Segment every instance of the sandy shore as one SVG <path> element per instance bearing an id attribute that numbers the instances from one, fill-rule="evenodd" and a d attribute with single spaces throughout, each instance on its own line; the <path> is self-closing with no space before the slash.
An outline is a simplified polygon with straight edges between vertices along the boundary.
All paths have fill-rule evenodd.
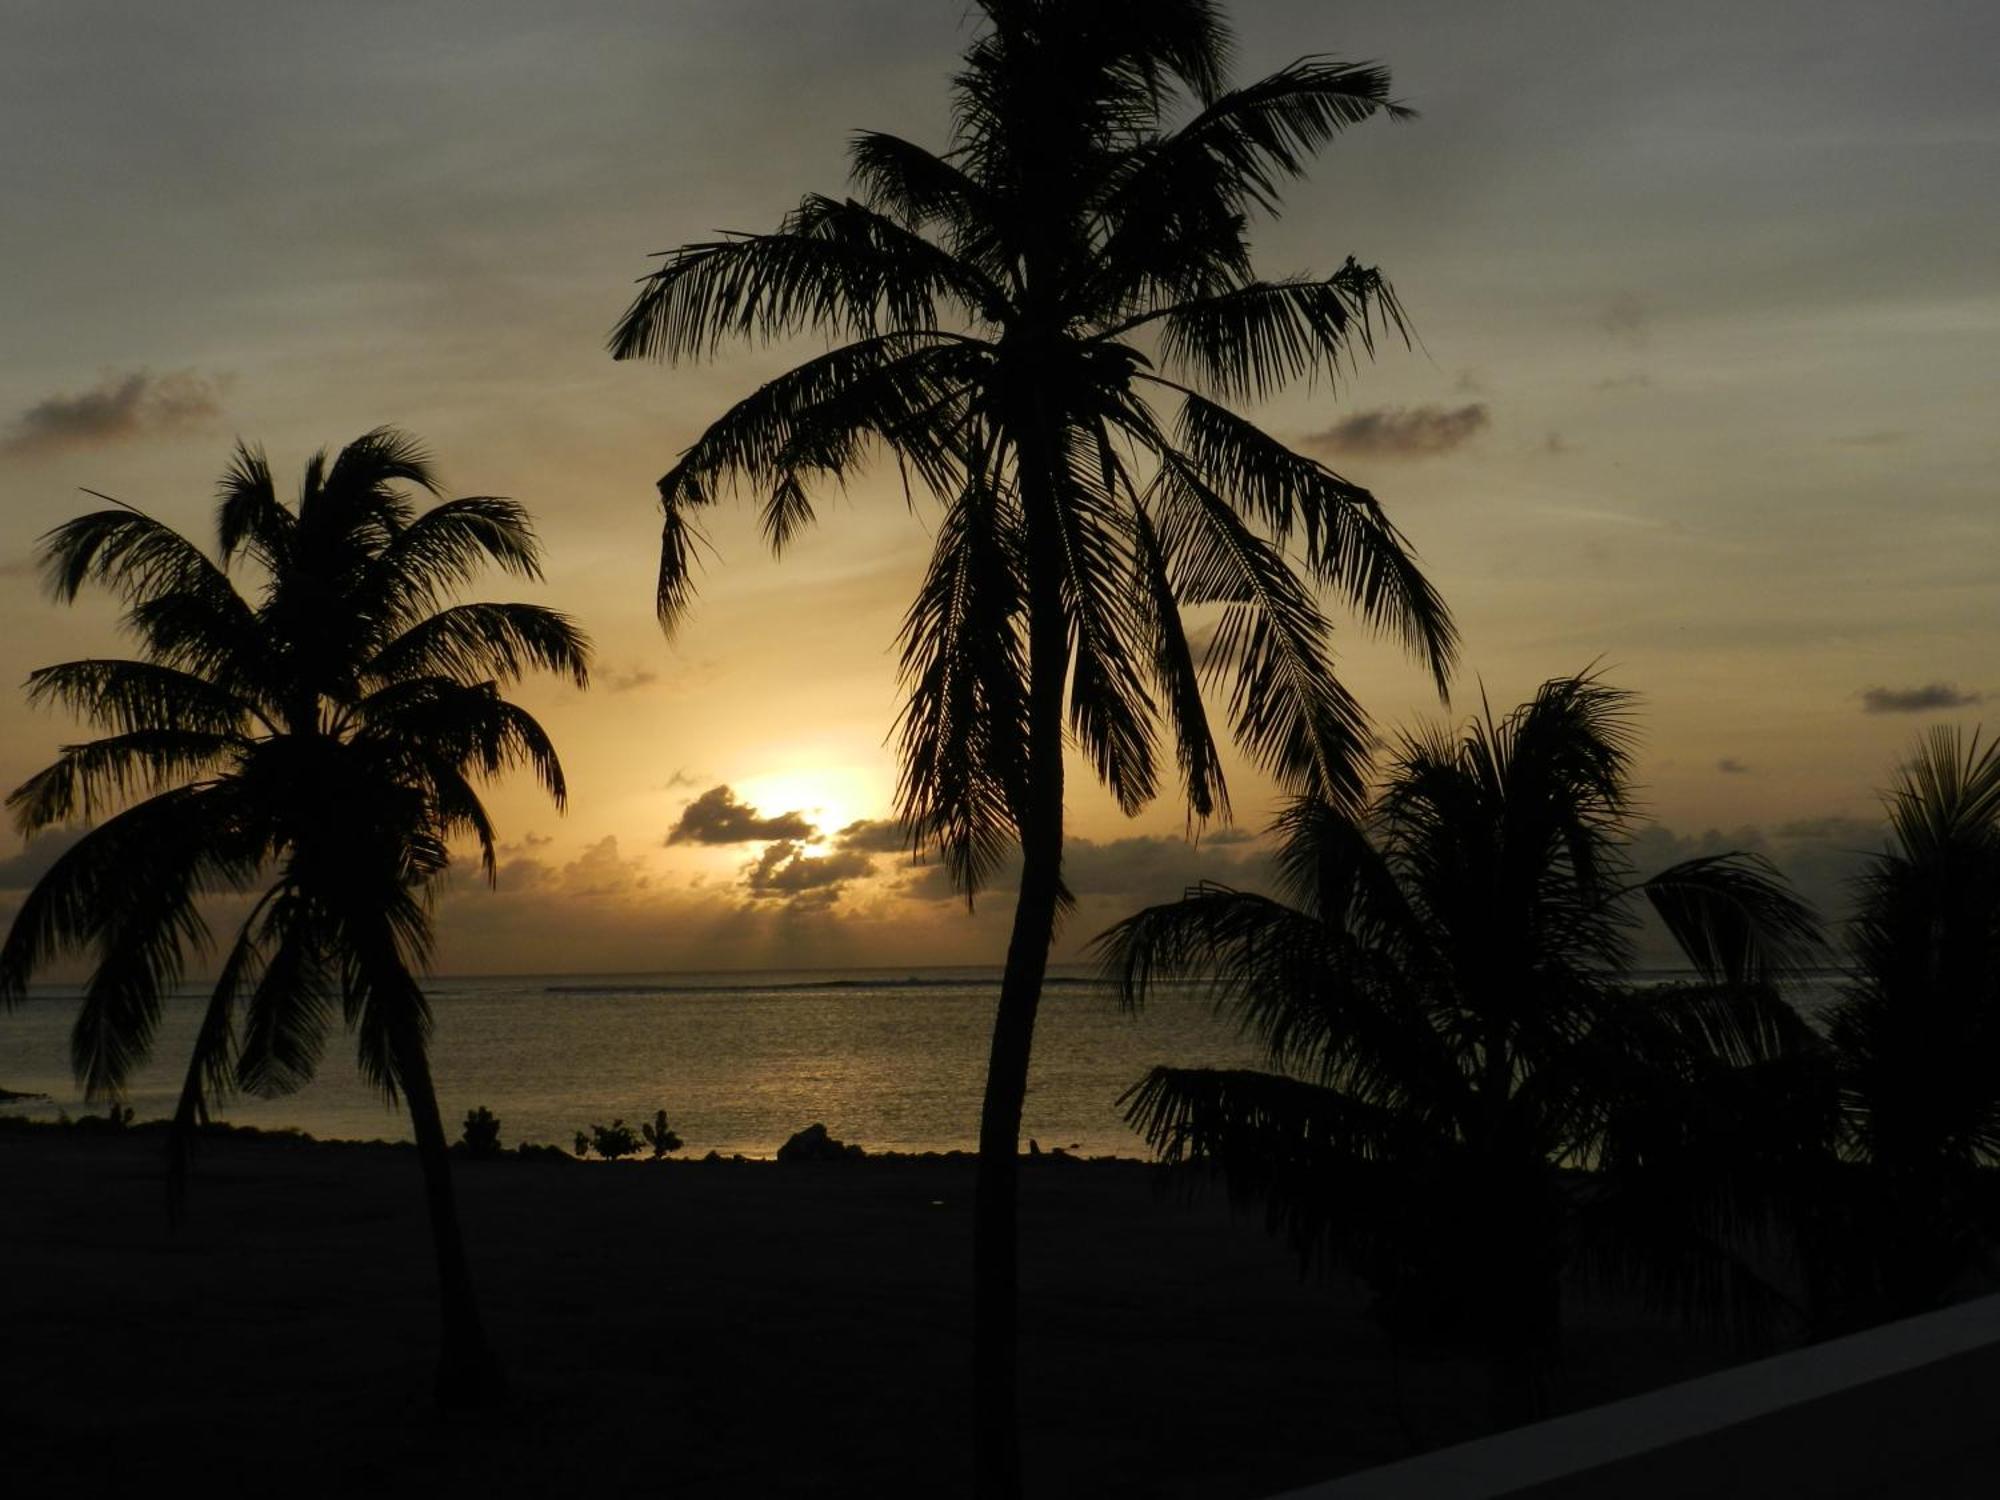
<path id="1" fill-rule="evenodd" d="M 490 1327 L 520 1393 L 515 1410 L 480 1420 L 440 1421 L 427 1401 L 434 1333 L 430 1254 L 413 1154 L 397 1148 L 233 1137 L 207 1144 L 182 1228 L 165 1223 L 159 1137 L 45 1129 L 0 1131 L 0 1467 L 13 1494 L 139 1492 L 177 1475 L 213 1494 L 828 1496 L 963 1493 L 969 1337 L 970 1168 L 961 1162 L 881 1159 L 848 1164 L 468 1162 L 459 1171 L 467 1236 Z M 1136 1162 L 1041 1163 L 1024 1170 L 1025 1449 L 1031 1495 L 1258 1497 L 1476 1433 L 1482 1400 L 1478 1371 L 1453 1359 L 1392 1359 L 1355 1289 L 1301 1284 L 1284 1250 L 1217 1196 L 1161 1195 L 1156 1170 Z M 1725 1353 L 1601 1307 L 1582 1310 L 1570 1343 L 1564 1405 L 1585 1405 L 1715 1367 Z"/>

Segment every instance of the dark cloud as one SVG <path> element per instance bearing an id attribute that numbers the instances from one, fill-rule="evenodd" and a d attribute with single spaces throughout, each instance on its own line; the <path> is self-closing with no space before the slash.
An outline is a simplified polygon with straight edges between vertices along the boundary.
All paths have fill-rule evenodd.
<path id="1" fill-rule="evenodd" d="M 1933 682 L 1910 688 L 1870 687 L 1862 692 L 1861 697 L 1864 711 L 1869 714 L 1916 713 L 1973 706 L 1983 702 L 1983 693 L 1960 691 L 1953 683 Z"/>
<path id="2" fill-rule="evenodd" d="M 96 387 L 79 393 L 50 395 L 15 417 L 10 435 L 0 444 L 0 451 L 23 457 L 124 441 L 148 435 L 167 435 L 204 426 L 221 414 L 221 392 L 227 381 L 187 371 L 158 376 L 143 370 L 104 376 Z"/>
<path id="3" fill-rule="evenodd" d="M 684 787 L 691 787 L 697 784 L 699 779 L 695 774 L 683 768 L 677 768 L 663 785 L 662 790 L 673 790 Z"/>
<path id="4" fill-rule="evenodd" d="M 910 843 L 908 832 L 900 821 L 892 819 L 858 820 L 840 829 L 834 838 L 835 848 L 868 853 L 900 854 L 909 849 Z"/>
<path id="5" fill-rule="evenodd" d="M 636 670 L 628 672 L 603 674 L 599 679 L 606 690 L 614 694 L 628 692 L 649 686 L 659 681 L 658 673 L 647 670 Z"/>
<path id="6" fill-rule="evenodd" d="M 1332 428 L 1303 440 L 1306 448 L 1338 456 L 1413 459 L 1445 454 L 1461 446 L 1489 426 L 1490 414 L 1487 403 L 1477 402 L 1454 408 L 1429 405 L 1411 408 L 1384 408 L 1361 412 L 1337 422 Z"/>
<path id="7" fill-rule="evenodd" d="M 1716 762 L 1716 769 L 1721 773 L 1739 775 L 1749 773 L 1750 767 L 1744 763 L 1732 757 L 1724 757 Z"/>
<path id="8" fill-rule="evenodd" d="M 28 841 L 10 857 L 0 860 L 0 890 L 24 891 L 34 886 L 59 858 L 83 837 L 85 830 L 52 830 L 38 835 Z"/>
<path id="9" fill-rule="evenodd" d="M 766 817 L 758 815 L 757 810 L 737 800 L 730 786 L 720 785 L 710 789 L 688 805 L 666 839 L 666 844 L 690 843 L 712 845 L 791 840 L 810 840 L 818 829 L 797 810 Z"/>
<path id="10" fill-rule="evenodd" d="M 837 850 L 824 856 L 807 855 L 797 842 L 786 840 L 769 844 L 757 860 L 746 866 L 744 884 L 754 899 L 780 899 L 806 906 L 824 906 L 837 900 L 845 883 L 871 875 L 875 868 L 873 858 L 857 850 Z"/>

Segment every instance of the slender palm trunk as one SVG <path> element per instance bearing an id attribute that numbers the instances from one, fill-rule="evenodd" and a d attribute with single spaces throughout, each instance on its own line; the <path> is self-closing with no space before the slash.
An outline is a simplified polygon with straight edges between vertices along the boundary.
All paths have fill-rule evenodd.
<path id="1" fill-rule="evenodd" d="M 1062 699 L 1067 663 L 1066 625 L 1053 577 L 1037 568 L 1031 602 L 1029 734 L 1026 806 L 1022 810 L 1023 871 L 994 1027 L 981 1120 L 975 1203 L 974 1434 L 977 1495 L 983 1500 L 1013 1500 L 1021 1491 L 1018 1395 L 1018 1145 L 1034 1026 L 1061 893 L 1060 873 L 1063 837 Z"/>
<path id="2" fill-rule="evenodd" d="M 424 1183 L 437 1264 L 441 1323 L 441 1345 L 435 1385 L 437 1402 L 447 1410 L 490 1405 L 506 1395 L 506 1380 L 488 1344 L 472 1290 L 456 1205 L 447 1143 L 423 1044 L 411 1037 L 397 1047 L 397 1069 L 410 1112 Z"/>

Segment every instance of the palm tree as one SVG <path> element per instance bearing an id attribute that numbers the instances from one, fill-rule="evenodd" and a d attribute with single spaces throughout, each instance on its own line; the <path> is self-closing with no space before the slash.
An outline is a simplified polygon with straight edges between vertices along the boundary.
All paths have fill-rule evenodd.
<path id="1" fill-rule="evenodd" d="M 1873 1259 L 1871 1311 L 1901 1317 L 1938 1304 L 2000 1226 L 1993 1168 L 2000 1165 L 2000 746 L 1941 726 L 1924 738 L 1886 801 L 1893 846 L 1873 856 L 1858 882 L 1858 910 L 1848 932 L 1854 974 L 1827 1027 L 1843 1103 L 1843 1154 L 1861 1165 L 1864 1219 L 1855 1238 Z"/>
<path id="2" fill-rule="evenodd" d="M 1014 847 L 1023 860 L 981 1115 L 976 1223 L 976 1397 L 980 1483 L 987 1494 L 1018 1489 L 1015 1407 L 1015 1180 L 1020 1118 L 1039 990 L 1061 907 L 1065 734 L 1128 813 L 1157 793 L 1156 745 L 1164 722 L 1192 818 L 1227 813 L 1227 793 L 1203 702 L 1204 681 L 1223 686 L 1237 739 L 1282 784 L 1346 801 L 1358 795 L 1364 716 L 1327 667 L 1328 622 L 1312 585 L 1324 584 L 1416 651 L 1442 684 L 1456 649 L 1449 616 L 1372 495 L 1265 433 L 1224 405 L 1335 371 L 1403 317 L 1385 278 L 1350 259 L 1332 276 L 1261 280 L 1251 266 L 1245 226 L 1336 132 L 1380 114 L 1398 117 L 1385 70 L 1309 56 L 1247 87 L 1228 87 L 1229 32 L 1210 0 L 978 0 L 982 23 L 953 82 L 953 137 L 942 153 L 874 131 L 852 141 L 853 198 L 810 196 L 771 234 L 737 234 L 667 252 L 611 335 L 614 356 L 678 360 L 710 355 L 725 337 L 828 336 L 836 346 L 760 387 L 717 419 L 658 483 L 665 518 L 657 606 L 669 628 L 689 605 L 699 512 L 735 483 L 754 487 L 774 550 L 813 520 L 812 488 L 848 478 L 878 443 L 944 510 L 929 571 L 903 626 L 900 813 L 917 848 L 939 851 L 968 900 Z M 1216 606 L 1215 633 L 1200 662 L 1180 615 L 1184 605 Z"/>
<path id="3" fill-rule="evenodd" d="M 123 505 L 76 517 L 43 537 L 42 562 L 51 590 L 66 603 L 91 583 L 118 595 L 141 659 L 86 659 L 42 668 L 27 680 L 30 701 L 68 708 L 105 734 L 72 746 L 7 798 L 24 835 L 78 819 L 95 825 L 59 858 L 25 900 L 0 951 L 0 1000 L 12 1004 L 38 969 L 65 953 L 89 952 L 94 960 L 72 1036 L 73 1065 L 90 1098 L 117 1098 L 149 1051 L 165 995 L 209 936 L 203 898 L 255 893 L 224 955 L 195 1043 L 169 1139 L 174 1202 L 196 1128 L 233 1088 L 278 1096 L 310 1079 L 337 1009 L 357 1038 L 362 1073 L 390 1099 L 406 1100 L 421 1162 L 438 1267 L 443 1323 L 437 1394 L 448 1405 L 487 1400 L 503 1386 L 472 1296 L 427 1048 L 432 1016 L 418 980 L 431 947 L 430 895 L 456 837 L 476 840 L 489 881 L 495 870 L 494 831 L 473 782 L 525 763 L 560 807 L 566 792 L 557 755 L 540 725 L 499 690 L 533 668 L 587 682 L 588 642 L 566 617 L 537 605 L 446 602 L 486 564 L 538 579 L 538 546 L 523 508 L 504 497 L 457 498 L 418 511 L 399 485 L 438 493 L 430 462 L 412 439 L 386 427 L 308 463 L 296 508 L 279 502 L 264 454 L 240 444 L 220 484 L 215 559 L 164 523 Z M 242 563 L 258 583 L 247 599 L 229 576 Z"/>
<path id="4" fill-rule="evenodd" d="M 1376 1286 L 1393 1329 L 1428 1322 L 1468 1334 L 1490 1359 L 1496 1420 L 1522 1420 L 1544 1409 L 1544 1369 L 1559 1328 L 1561 1272 L 1575 1254 L 1629 1275 L 1659 1299 L 1747 1319 L 1772 1303 L 1740 1244 L 1768 1186 L 1809 1153 L 1824 1112 L 1805 1024 L 1775 996 L 1771 981 L 1814 948 L 1813 918 L 1754 855 L 1696 858 L 1639 881 L 1626 852 L 1631 830 L 1629 697 L 1588 675 L 1551 681 L 1505 718 L 1408 735 L 1365 817 L 1307 797 L 1279 820 L 1282 899 L 1209 884 L 1122 921 L 1097 940 L 1108 970 L 1134 1007 L 1162 982 L 1197 980 L 1265 1046 L 1274 1072 L 1156 1068 L 1127 1095 L 1129 1121 L 1169 1160 L 1215 1164 L 1238 1192 L 1259 1197 L 1305 1258 L 1357 1267 Z M 1630 980 L 1640 902 L 1647 903 L 1700 974 L 1697 983 L 1647 988 Z"/>

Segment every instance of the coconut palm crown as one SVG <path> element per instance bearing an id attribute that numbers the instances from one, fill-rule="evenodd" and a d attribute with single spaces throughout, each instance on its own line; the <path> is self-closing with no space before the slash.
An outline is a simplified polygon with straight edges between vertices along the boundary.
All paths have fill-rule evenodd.
<path id="1" fill-rule="evenodd" d="M 565 779 L 549 737 L 500 690 L 532 669 L 587 682 L 588 642 L 565 616 L 537 605 L 449 602 L 487 563 L 524 578 L 539 577 L 538 547 L 524 509 L 504 497 L 454 498 L 419 511 L 402 487 L 437 493 L 430 462 L 409 436 L 382 428 L 308 464 L 296 506 L 280 502 L 264 454 L 240 444 L 220 484 L 215 557 L 162 522 L 119 503 L 62 524 L 41 540 L 44 577 L 61 602 L 96 584 L 119 596 L 139 658 L 71 660 L 30 674 L 30 701 L 68 710 L 104 733 L 69 747 L 7 798 L 24 835 L 76 821 L 90 825 L 28 894 L 0 950 L 0 1001 L 12 1004 L 38 969 L 69 953 L 91 959 L 72 1039 L 73 1066 L 89 1097 L 118 1099 L 150 1052 L 164 997 L 211 938 L 204 904 L 249 895 L 249 910 L 225 945 L 187 1069 L 171 1135 L 176 1186 L 194 1129 L 231 1090 L 283 1095 L 310 1078 L 336 1015 L 355 1033 L 362 1072 L 391 1099 L 406 1098 L 424 1163 L 445 1291 L 446 1351 L 440 1391 L 488 1363 L 467 1286 L 426 1048 L 432 1018 L 418 979 L 431 948 L 430 894 L 457 838 L 476 842 L 488 878 L 494 873 L 494 830 L 475 784 L 522 764 L 561 806 Z M 247 597 L 231 574 L 255 579 Z"/>
<path id="2" fill-rule="evenodd" d="M 1852 973 L 1827 1029 L 1843 1104 L 1842 1154 L 1861 1166 L 1866 1214 L 1855 1238 L 1874 1260 L 1876 1314 L 1905 1315 L 1937 1304 L 2000 1234 L 2000 1201 L 1992 1169 L 2000 1166 L 2000 745 L 1941 726 L 1924 736 L 1887 798 L 1891 845 L 1871 857 L 1857 883 L 1857 912 L 1847 931 Z"/>
<path id="3" fill-rule="evenodd" d="M 1247 86 L 1229 84 L 1230 33 L 1209 0 L 978 0 L 976 34 L 953 81 L 951 140 L 941 152 L 877 131 L 853 137 L 851 196 L 807 196 L 773 233 L 733 234 L 668 251 L 612 332 L 613 355 L 679 361 L 712 355 L 724 339 L 820 335 L 834 347 L 762 385 L 715 420 L 658 483 L 664 521 L 656 604 L 670 627 L 689 605 L 701 510 L 738 485 L 757 493 L 766 539 L 779 550 L 815 519 L 813 497 L 886 449 L 905 483 L 943 506 L 928 572 L 903 625 L 900 814 L 916 848 L 937 851 L 968 899 L 1016 847 L 1023 862 L 981 1117 L 975 1334 L 981 1494 L 1018 1492 L 1014 1432 L 1014 1165 L 1036 1006 L 1060 907 L 1065 740 L 1129 813 L 1157 795 L 1163 729 L 1192 820 L 1227 813 L 1229 801 L 1203 690 L 1222 695 L 1237 742 L 1282 785 L 1350 804 L 1360 795 L 1365 717 L 1330 669 L 1323 587 L 1411 648 L 1443 686 L 1457 646 L 1449 615 L 1372 494 L 1263 431 L 1228 405 L 1334 375 L 1404 319 L 1380 272 L 1350 258 L 1331 274 L 1266 279 L 1252 267 L 1247 226 L 1338 132 L 1378 115 L 1402 117 L 1383 68 L 1309 56 Z M 1191 605 L 1212 611 L 1212 635 L 1198 653 L 1181 615 Z"/>
<path id="4" fill-rule="evenodd" d="M 1734 854 L 1687 860 L 1641 881 L 1632 867 L 1629 696 L 1588 675 L 1553 680 L 1507 716 L 1405 735 L 1366 816 L 1302 798 L 1279 821 L 1278 896 L 1208 885 L 1122 921 L 1098 940 L 1110 974 L 1135 1006 L 1160 982 L 1196 980 L 1265 1047 L 1275 1072 L 1157 1068 L 1128 1095 L 1129 1119 L 1170 1161 L 1207 1160 L 1268 1209 L 1304 1255 L 1362 1269 L 1393 1320 L 1458 1328 L 1492 1359 L 1496 1416 L 1515 1421 L 1541 1410 L 1564 1267 L 1577 1258 L 1616 1272 L 1668 1304 L 1747 1329 L 1783 1301 L 1743 1251 L 1744 1233 L 1771 1217 L 1768 1191 L 1815 1151 L 1830 1110 L 1810 1032 L 1773 986 L 1818 950 L 1814 917 L 1758 856 Z M 1634 929 L 1649 906 L 1699 977 L 1673 986 L 1633 983 Z"/>

